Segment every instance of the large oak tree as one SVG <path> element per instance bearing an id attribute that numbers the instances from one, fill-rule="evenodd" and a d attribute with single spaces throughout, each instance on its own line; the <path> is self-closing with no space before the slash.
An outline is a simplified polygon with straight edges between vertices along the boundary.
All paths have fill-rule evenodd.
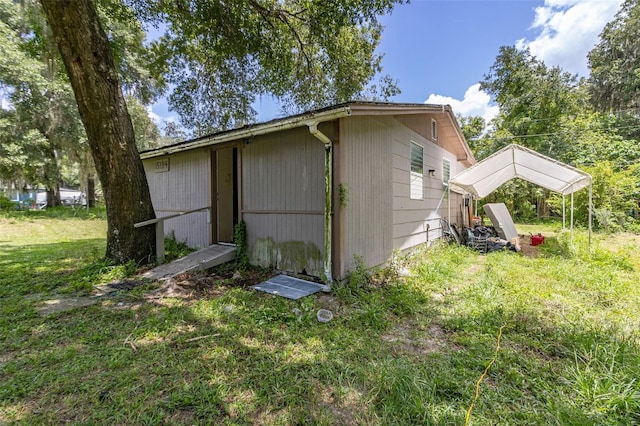
<path id="1" fill-rule="evenodd" d="M 376 17 L 392 10 L 393 6 L 404 0 L 299 0 L 173 1 L 129 0 L 119 4 L 122 12 L 135 11 L 137 19 L 165 30 L 163 36 L 151 46 L 153 79 L 164 79 L 175 87 L 169 98 L 171 106 L 179 113 L 183 124 L 201 131 L 213 131 L 253 120 L 256 114 L 250 105 L 262 94 L 275 95 L 291 111 L 359 98 L 385 98 L 397 92 L 394 82 L 385 76 L 376 86 L 374 78 L 381 70 L 381 56 L 375 50 L 380 40 L 382 28 Z M 144 171 L 135 146 L 135 138 L 109 43 L 92 0 L 69 1 L 41 0 L 72 85 L 103 189 L 108 213 L 107 257 L 118 262 L 148 260 L 153 250 L 153 228 L 133 229 L 133 223 L 152 218 L 154 214 Z"/>
<path id="2" fill-rule="evenodd" d="M 106 257 L 121 264 L 130 260 L 143 263 L 149 260 L 155 246 L 154 227 L 133 228 L 133 224 L 155 217 L 144 169 L 135 144 L 134 130 L 121 87 L 108 38 L 101 24 L 93 3 L 89 0 L 73 1 L 42 0 L 42 5 L 59 49 L 77 101 L 79 113 L 85 128 L 98 175 L 101 183 L 107 208 L 108 231 Z"/>

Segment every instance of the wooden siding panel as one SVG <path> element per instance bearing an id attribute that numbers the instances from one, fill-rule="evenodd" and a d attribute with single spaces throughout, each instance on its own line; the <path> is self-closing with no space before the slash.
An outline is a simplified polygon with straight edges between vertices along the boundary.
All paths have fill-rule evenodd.
<path id="1" fill-rule="evenodd" d="M 428 240 L 426 232 L 418 234 L 410 235 L 394 238 L 394 249 L 401 250 L 405 250 L 410 249 L 421 244 L 431 243 L 433 239 Z"/>
<path id="2" fill-rule="evenodd" d="M 244 147 L 242 154 L 243 158 L 242 174 L 243 210 L 250 211 L 322 211 L 324 207 L 324 145 L 303 128 L 273 134 L 256 138 Z"/>
<path id="3" fill-rule="evenodd" d="M 303 272 L 320 277 L 323 271 L 323 246 L 324 242 L 323 225 L 324 221 L 322 215 L 299 214 L 279 214 L 245 213 L 244 219 L 247 225 L 248 242 L 250 261 L 254 264 L 262 266 L 271 266 L 281 270 L 296 272 Z"/>
<path id="4" fill-rule="evenodd" d="M 392 119 L 384 117 L 379 118 L 369 117 L 352 117 L 342 119 L 340 130 L 341 151 L 340 176 L 341 182 L 334 182 L 335 187 L 342 183 L 347 190 L 347 200 L 346 207 L 335 207 L 343 209 L 344 217 L 344 237 L 343 269 L 339 274 L 344 275 L 346 271 L 354 267 L 354 256 L 361 256 L 365 264 L 373 266 L 385 263 L 392 254 L 392 169 L 391 165 L 392 151 L 391 133 L 388 127 L 394 124 Z"/>
<path id="5" fill-rule="evenodd" d="M 307 127 L 256 137 L 242 148 L 242 200 L 241 205 L 243 218 L 247 225 L 248 244 L 252 263 L 295 272 L 303 272 L 320 276 L 323 271 L 324 231 L 324 144 L 309 133 Z"/>
<path id="6" fill-rule="evenodd" d="M 393 182 L 397 182 L 402 183 L 411 181 L 410 180 L 410 173 L 408 169 L 404 169 L 398 168 L 394 166 L 392 170 L 392 172 Z"/>
<path id="7" fill-rule="evenodd" d="M 174 154 L 169 156 L 169 171 L 163 172 L 156 172 L 155 167 L 156 158 L 148 159 L 143 161 L 155 212 L 157 217 L 167 216 L 179 212 L 209 206 L 211 193 L 209 180 L 210 172 L 210 158 L 208 149 L 199 149 Z M 183 242 L 190 246 L 199 248 L 208 246 L 210 242 L 210 225 L 208 221 L 209 216 L 207 212 L 198 212 L 183 217 L 168 220 L 165 224 L 165 235 L 174 234 L 176 240 Z"/>
<path id="8" fill-rule="evenodd" d="M 393 167 L 402 170 L 410 170 L 410 160 L 408 157 L 404 157 L 396 154 L 394 154 L 393 159 L 393 164 L 392 162 Z M 394 145 L 396 145 L 395 142 Z"/>

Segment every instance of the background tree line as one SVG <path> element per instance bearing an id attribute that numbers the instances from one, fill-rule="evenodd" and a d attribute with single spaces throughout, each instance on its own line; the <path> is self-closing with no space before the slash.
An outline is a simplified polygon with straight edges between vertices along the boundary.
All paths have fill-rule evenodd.
<path id="1" fill-rule="evenodd" d="M 73 2 L 0 0 L 0 41 L 4 54 L 0 58 L 0 179 L 23 185 L 45 185 L 54 205 L 56 190 L 62 181 L 82 185 L 95 176 L 100 181 L 107 205 L 108 229 L 107 257 L 115 261 L 149 261 L 154 246 L 151 229 L 133 229 L 133 223 L 154 217 L 138 150 L 186 137 L 234 127 L 255 120 L 254 99 L 263 94 L 275 95 L 288 113 L 355 99 L 387 100 L 399 91 L 390 76 L 380 76 L 382 56 L 375 52 L 383 30 L 377 19 L 403 0 L 352 1 L 264 0 L 217 1 L 81 0 Z M 579 78 L 556 67 L 548 67 L 528 52 L 503 46 L 481 85 L 500 107 L 500 115 L 490 124 L 476 117 L 461 119 L 463 130 L 479 160 L 505 145 L 516 142 L 593 173 L 595 181 L 596 216 L 603 227 L 626 223 L 637 205 L 640 126 L 638 122 L 640 0 L 627 0 L 613 21 L 603 30 L 601 42 L 589 53 L 590 78 Z M 515 217 L 523 220 L 557 213 L 558 198 L 542 190 L 515 180 L 491 197 L 508 201 Z M 146 108 L 161 95 L 166 95 L 172 110 L 177 113 L 186 130 L 167 122 L 163 136 L 149 116 Z M 577 197 L 580 221 L 586 218 L 585 194 Z M 153 27 L 160 34 L 156 40 L 146 41 L 146 32 Z"/>
<path id="2" fill-rule="evenodd" d="M 477 159 L 481 160 L 509 144 L 516 143 L 586 171 L 593 176 L 594 196 L 594 212 L 597 226 L 611 230 L 632 227 L 637 217 L 640 198 L 640 77 L 640 0 L 626 0 L 615 17 L 603 30 L 600 42 L 588 54 L 589 78 L 580 78 L 557 67 L 549 67 L 526 50 L 520 50 L 512 46 L 502 46 L 494 63 L 481 82 L 481 88 L 490 94 L 499 107 L 499 115 L 489 124 L 479 117 L 460 117 L 463 131 Z M 489 202 L 505 202 L 517 220 L 527 221 L 562 214 L 562 200 L 560 196 L 520 180 L 513 180 L 485 199 Z M 588 214 L 588 191 L 579 191 L 575 196 L 577 222 L 586 225 Z"/>

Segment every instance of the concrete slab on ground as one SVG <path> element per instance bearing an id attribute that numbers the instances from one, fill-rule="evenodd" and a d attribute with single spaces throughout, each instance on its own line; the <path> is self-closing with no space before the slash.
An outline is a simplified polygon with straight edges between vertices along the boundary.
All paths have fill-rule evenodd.
<path id="1" fill-rule="evenodd" d="M 157 280 L 171 278 L 184 273 L 211 268 L 230 261 L 235 258 L 235 246 L 227 245 L 220 245 L 216 244 L 189 254 L 184 257 L 156 267 L 142 274 L 141 277 L 153 280 Z"/>

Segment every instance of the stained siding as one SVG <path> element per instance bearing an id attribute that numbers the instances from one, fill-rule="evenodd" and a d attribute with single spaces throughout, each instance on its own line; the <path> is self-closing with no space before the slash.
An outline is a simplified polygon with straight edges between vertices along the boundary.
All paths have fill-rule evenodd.
<path id="1" fill-rule="evenodd" d="M 304 128 L 263 136 L 252 140 L 242 149 L 242 216 L 247 225 L 248 242 L 251 261 L 256 264 L 274 266 L 278 269 L 319 275 L 323 272 L 324 222 L 324 145 Z M 323 127 L 324 131 L 330 134 L 330 129 Z"/>
<path id="2" fill-rule="evenodd" d="M 340 133 L 340 182 L 333 182 L 336 188 L 342 183 L 346 189 L 347 197 L 346 207 L 338 206 L 333 207 L 343 209 L 343 266 L 338 275 L 344 276 L 345 272 L 354 267 L 354 256 L 361 256 L 366 265 L 380 265 L 388 260 L 392 252 L 392 169 L 388 161 L 392 155 L 391 132 L 394 121 L 388 117 L 349 117 L 341 120 Z"/>
<path id="3" fill-rule="evenodd" d="M 445 196 L 446 188 L 442 180 L 442 163 L 443 157 L 451 161 L 451 176 L 455 175 L 461 166 L 456 160 L 455 155 L 445 150 L 420 134 L 403 125 L 393 126 L 392 178 L 393 182 L 393 248 L 404 250 L 423 243 L 429 243 L 441 236 L 440 218 L 447 218 L 449 205 Z M 410 142 L 418 144 L 424 148 L 424 157 L 423 200 L 410 199 Z M 459 215 L 459 196 L 451 193 L 451 214 L 452 222 L 456 222 Z M 417 116 L 410 119 L 415 127 L 422 127 L 425 133 L 430 132 L 431 120 L 430 116 L 420 115 L 424 122 L 423 126 L 417 126 Z M 434 170 L 433 177 L 429 175 L 429 170 Z"/>
<path id="4" fill-rule="evenodd" d="M 155 166 L 156 158 L 148 159 L 143 161 L 155 212 L 157 217 L 167 216 L 179 212 L 209 206 L 210 202 L 210 158 L 208 149 L 201 149 L 169 155 L 169 172 L 155 172 Z M 207 247 L 210 242 L 210 225 L 208 221 L 209 216 L 207 211 L 193 213 L 177 218 L 166 220 L 165 225 L 165 235 L 174 233 L 176 240 L 184 242 L 191 247 Z"/>

